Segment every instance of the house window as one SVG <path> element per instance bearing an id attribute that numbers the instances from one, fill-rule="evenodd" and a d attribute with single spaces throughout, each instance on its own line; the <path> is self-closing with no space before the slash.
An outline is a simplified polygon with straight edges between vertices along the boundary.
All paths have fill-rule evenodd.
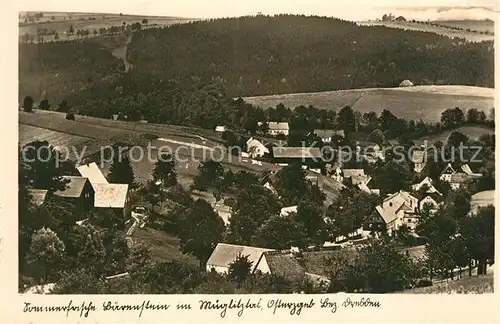
<path id="1" fill-rule="evenodd" d="M 391 203 L 390 201 L 389 206 L 392 207 L 393 205 L 392 201 Z"/>
<path id="2" fill-rule="evenodd" d="M 410 223 L 412 222 L 412 219 L 408 219 L 407 222 Z"/>

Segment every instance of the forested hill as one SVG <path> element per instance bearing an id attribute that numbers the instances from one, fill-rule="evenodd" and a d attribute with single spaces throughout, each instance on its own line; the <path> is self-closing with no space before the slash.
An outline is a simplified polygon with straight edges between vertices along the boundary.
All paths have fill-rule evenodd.
<path id="1" fill-rule="evenodd" d="M 202 80 L 221 79 L 225 84 L 228 96 L 240 96 L 319 91 L 371 87 L 396 87 L 403 79 L 409 79 L 417 84 L 457 84 L 493 87 L 493 69 L 494 55 L 491 42 L 477 43 L 466 43 L 462 40 L 416 31 L 407 31 L 382 27 L 359 26 L 354 23 L 331 18 L 284 15 L 272 17 L 264 16 L 218 19 L 171 26 L 166 28 L 144 30 L 136 33 L 128 49 L 128 59 L 137 66 L 137 74 L 145 74 L 154 79 L 165 80 L 196 76 Z"/>

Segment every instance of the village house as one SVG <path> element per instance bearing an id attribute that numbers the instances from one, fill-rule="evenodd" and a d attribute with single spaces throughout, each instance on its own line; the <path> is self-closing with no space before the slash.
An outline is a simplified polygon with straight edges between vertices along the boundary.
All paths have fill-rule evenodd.
<path id="1" fill-rule="evenodd" d="M 264 252 L 257 267 L 267 271 L 259 270 L 263 273 L 268 273 L 280 276 L 291 281 L 296 281 L 307 280 L 315 286 L 327 287 L 329 286 L 332 274 L 337 270 L 331 267 L 340 267 L 344 266 L 345 262 L 351 262 L 355 260 L 357 250 L 353 248 L 333 249 L 328 249 L 316 251 L 310 250 L 301 251 L 297 249 L 292 248 L 288 250 Z"/>
<path id="2" fill-rule="evenodd" d="M 226 126 L 220 125 L 218 126 L 216 126 L 215 131 L 219 133 L 222 133 L 226 131 L 227 130 Z"/>
<path id="3" fill-rule="evenodd" d="M 285 207 L 281 209 L 280 214 L 281 217 L 286 217 L 290 215 L 290 214 L 297 213 L 297 206 L 292 206 L 288 207 Z"/>
<path id="4" fill-rule="evenodd" d="M 418 206 L 418 199 L 407 192 L 403 191 L 398 192 L 388 196 L 381 204 L 376 207 L 376 210 L 380 215 L 386 224 L 389 234 L 392 234 L 404 224 L 412 230 L 414 230 L 419 216 L 416 214 Z"/>
<path id="5" fill-rule="evenodd" d="M 222 243 L 218 243 L 208 260 L 206 264 L 206 271 L 210 272 L 214 271 L 221 274 L 225 274 L 228 273 L 230 264 L 234 262 L 239 255 L 247 257 L 252 264 L 252 268 L 250 269 L 250 273 L 253 273 L 258 270 L 264 273 L 269 273 L 269 270 L 264 263 L 259 262 L 265 252 L 272 251 L 271 249 L 237 245 Z"/>
<path id="6" fill-rule="evenodd" d="M 129 188 L 128 184 L 117 184 L 109 183 L 99 168 L 95 163 L 90 163 L 90 164 L 77 167 L 78 172 L 83 176 L 88 178 L 91 185 L 95 192 L 94 207 L 99 210 L 107 209 L 121 215 L 126 219 L 130 218 L 131 206 Z"/>
<path id="7" fill-rule="evenodd" d="M 72 203 L 80 212 L 85 213 L 93 209 L 93 207 L 95 192 L 93 188 L 88 179 L 84 177 L 74 176 L 63 176 L 62 179 L 66 182 L 66 186 L 64 190 L 59 190 L 54 192 L 54 195 L 62 198 L 66 199 Z"/>
<path id="8" fill-rule="evenodd" d="M 426 164 L 427 160 L 427 152 L 424 150 L 413 150 L 411 159 L 414 164 L 414 172 L 418 173 L 422 172 Z"/>
<path id="9" fill-rule="evenodd" d="M 482 177 L 482 174 L 478 173 L 474 173 L 468 164 L 464 164 L 456 171 L 449 162 L 442 172 L 439 178 L 442 181 L 448 182 L 453 190 L 457 190 L 463 187 L 471 180 L 476 179 Z"/>
<path id="10" fill-rule="evenodd" d="M 433 180 L 429 177 L 426 177 L 420 182 L 416 184 L 412 185 L 412 190 L 416 192 L 423 190 L 425 190 L 423 191 L 430 194 L 434 193 L 438 193 L 441 194 L 435 187 L 433 184 Z"/>
<path id="11" fill-rule="evenodd" d="M 345 138 L 345 134 L 344 130 L 332 130 L 316 129 L 311 132 L 321 138 L 322 142 L 327 143 L 332 143 L 332 141 L 336 138 L 340 140 L 344 139 Z"/>
<path id="12" fill-rule="evenodd" d="M 275 136 L 281 134 L 287 136 L 289 135 L 289 126 L 288 122 L 269 122 L 268 125 L 268 134 Z"/>
<path id="13" fill-rule="evenodd" d="M 264 156 L 264 154 L 269 154 L 270 152 L 268 148 L 262 144 L 259 140 L 252 138 L 251 138 L 246 142 L 247 148 L 247 150 L 249 157 L 254 158 L 259 158 Z"/>

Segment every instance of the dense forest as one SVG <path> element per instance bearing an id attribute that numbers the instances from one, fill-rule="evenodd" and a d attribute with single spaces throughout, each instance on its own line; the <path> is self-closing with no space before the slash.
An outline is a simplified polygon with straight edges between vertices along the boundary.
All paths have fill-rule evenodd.
<path id="1" fill-rule="evenodd" d="M 88 96 L 93 89 L 108 84 L 114 84 L 124 70 L 123 61 L 118 59 L 96 42 L 88 41 L 63 41 L 59 42 L 31 44 L 19 44 L 19 95 L 20 99 L 27 95 L 33 96 L 35 101 L 45 99 L 59 102 L 66 99 L 74 103 L 81 94 Z"/>
<path id="2" fill-rule="evenodd" d="M 486 86 L 493 87 L 493 53 L 490 42 L 478 43 L 465 43 L 459 40 L 424 32 L 398 30 L 384 27 L 373 27 L 359 26 L 354 23 L 331 18 L 281 15 L 273 17 L 264 16 L 235 18 L 200 21 L 158 29 L 141 30 L 135 34 L 128 48 L 128 60 L 137 66 L 137 73 L 143 73 L 154 79 L 163 81 L 187 77 L 195 77 L 204 80 L 220 79 L 226 88 L 228 95 L 235 97 L 240 96 L 304 92 L 370 87 L 396 87 L 403 79 L 409 79 L 418 84 L 456 84 Z"/>

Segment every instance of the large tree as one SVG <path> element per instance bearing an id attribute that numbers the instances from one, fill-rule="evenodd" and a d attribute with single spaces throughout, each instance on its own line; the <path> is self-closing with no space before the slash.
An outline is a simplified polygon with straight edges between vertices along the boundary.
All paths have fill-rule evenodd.
<path id="1" fill-rule="evenodd" d="M 158 152 L 158 160 L 155 165 L 153 172 L 153 179 L 156 181 L 160 181 L 163 186 L 168 187 L 175 185 L 177 182 L 177 176 L 175 166 L 175 161 L 173 155 L 165 152 Z"/>
<path id="2" fill-rule="evenodd" d="M 211 205 L 202 199 L 198 199 L 191 207 L 182 223 L 182 227 L 179 234 L 180 238 L 181 246 L 183 253 L 194 255 L 200 261 L 200 268 L 207 261 L 214 248 L 222 239 L 225 228 L 223 220 L 213 209 Z"/>
<path id="3" fill-rule="evenodd" d="M 284 217 L 277 215 L 269 218 L 258 230 L 253 241 L 252 245 L 267 248 L 281 250 L 288 249 L 293 246 L 298 247 L 306 247 L 306 241 L 305 230 L 293 217 Z"/>
<path id="4" fill-rule="evenodd" d="M 58 271 L 61 269 L 61 264 L 65 256 L 65 245 L 58 237 L 56 233 L 51 230 L 46 228 L 42 228 L 34 233 L 31 240 L 30 250 L 26 256 L 26 261 L 33 277 L 38 280 L 41 280 L 46 283 L 50 280 L 57 278 Z"/>
<path id="5" fill-rule="evenodd" d="M 131 187 L 135 187 L 135 177 L 133 168 L 127 154 L 120 154 L 117 152 L 115 152 L 109 174 L 108 175 L 108 179 L 110 183 L 123 184 L 127 184 Z"/>

